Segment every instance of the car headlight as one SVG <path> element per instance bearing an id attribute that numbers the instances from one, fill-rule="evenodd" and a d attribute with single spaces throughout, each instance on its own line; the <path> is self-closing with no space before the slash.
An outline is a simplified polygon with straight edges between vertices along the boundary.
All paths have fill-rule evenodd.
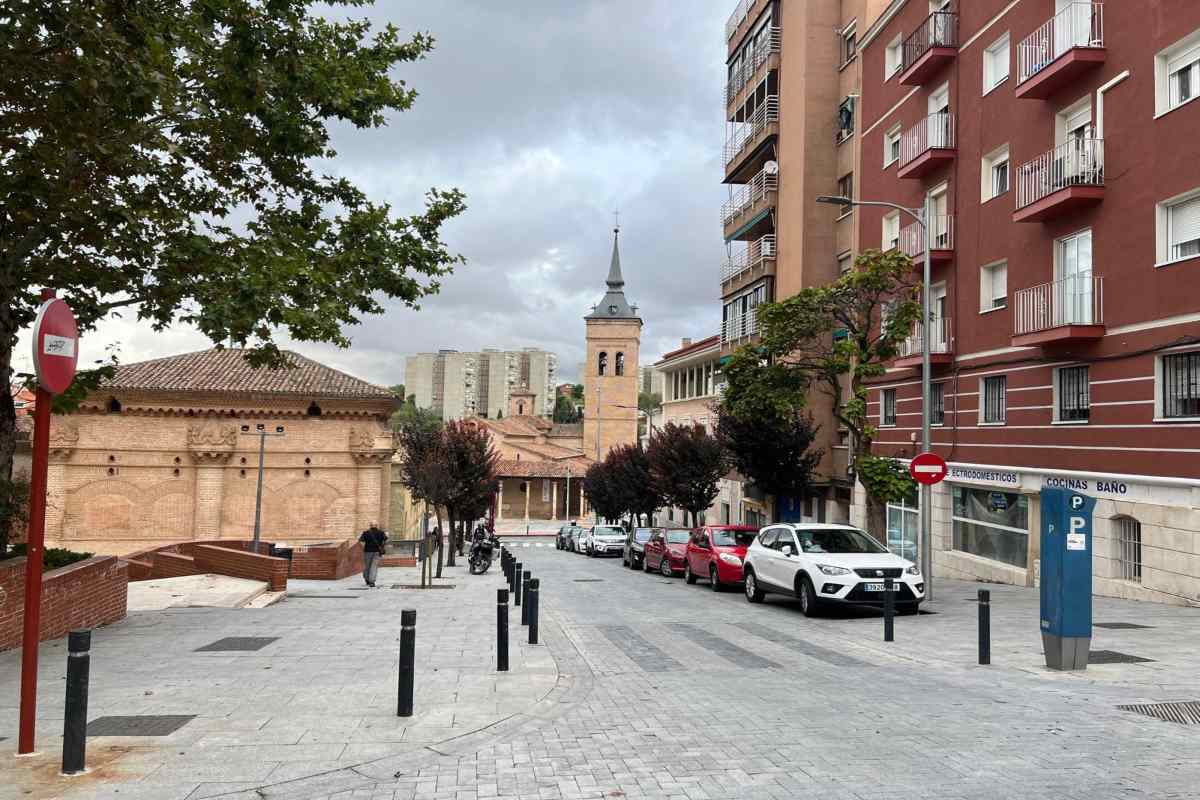
<path id="1" fill-rule="evenodd" d="M 737 555 L 729 553 L 722 553 L 718 556 L 721 561 L 734 566 L 742 566 L 742 560 Z"/>
<path id="2" fill-rule="evenodd" d="M 846 575 L 851 573 L 851 569 L 828 565 L 817 565 L 821 572 L 827 575 Z"/>
<path id="3" fill-rule="evenodd" d="M 906 574 L 917 576 L 921 574 L 920 570 L 918 566 L 914 564 L 905 570 Z"/>

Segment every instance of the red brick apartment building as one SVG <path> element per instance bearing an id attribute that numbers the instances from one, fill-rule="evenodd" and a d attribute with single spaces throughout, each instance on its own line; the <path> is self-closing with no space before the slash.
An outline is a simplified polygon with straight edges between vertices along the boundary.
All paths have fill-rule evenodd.
<path id="1" fill-rule="evenodd" d="M 916 208 L 931 200 L 933 308 L 932 333 L 934 449 L 952 463 L 951 478 L 934 490 L 935 574 L 1036 585 L 1039 566 L 1039 490 L 1046 485 L 1070 485 L 1096 497 L 1094 568 L 1096 593 L 1176 603 L 1200 602 L 1200 195 L 1200 62 L 1200 3 L 1195 0 L 970 0 L 895 0 L 859 39 L 862 63 L 860 199 L 889 201 Z M 920 433 L 920 336 L 915 335 L 870 398 L 881 451 L 904 458 L 916 452 Z M 900 215 L 862 207 L 858 247 L 902 247 L 919 262 L 924 257 L 921 233 Z M 890 537 L 911 542 L 916 512 L 906 503 L 889 511 Z"/>

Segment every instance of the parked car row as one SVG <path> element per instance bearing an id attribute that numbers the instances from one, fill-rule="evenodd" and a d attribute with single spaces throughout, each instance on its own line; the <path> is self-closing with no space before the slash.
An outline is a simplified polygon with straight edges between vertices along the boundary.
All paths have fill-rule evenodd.
<path id="1" fill-rule="evenodd" d="M 924 580 L 916 564 L 896 555 L 861 529 L 839 524 L 778 523 L 759 528 L 744 526 L 718 525 L 695 528 L 637 527 L 627 531 L 620 526 L 602 525 L 583 527 L 571 523 L 558 531 L 556 548 L 595 557 L 620 554 L 623 566 L 669 577 L 681 575 L 689 585 L 704 579 L 716 593 L 727 587 L 741 586 L 749 603 L 761 603 L 769 593 L 798 598 L 802 613 L 809 617 L 825 606 L 837 604 L 882 606 L 886 579 L 892 579 L 898 613 L 915 613 L 924 598 Z"/>

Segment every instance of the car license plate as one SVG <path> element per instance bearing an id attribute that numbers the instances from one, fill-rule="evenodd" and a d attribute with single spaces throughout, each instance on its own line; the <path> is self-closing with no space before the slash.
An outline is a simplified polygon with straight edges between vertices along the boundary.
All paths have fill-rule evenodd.
<path id="1" fill-rule="evenodd" d="M 885 584 L 881 583 L 867 583 L 864 587 L 866 592 L 884 592 L 886 588 Z M 899 585 L 898 583 L 893 583 L 893 591 L 898 591 Z"/>

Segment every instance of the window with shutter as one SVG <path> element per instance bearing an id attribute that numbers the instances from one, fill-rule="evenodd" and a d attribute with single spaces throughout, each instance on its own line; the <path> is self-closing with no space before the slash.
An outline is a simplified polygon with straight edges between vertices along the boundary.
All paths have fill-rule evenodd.
<path id="1" fill-rule="evenodd" d="M 1173 260 L 1200 255 L 1200 195 L 1170 206 L 1167 210 L 1167 238 L 1169 246 L 1169 257 Z"/>
<path id="2" fill-rule="evenodd" d="M 1169 78 L 1169 107 L 1174 108 L 1192 99 L 1200 88 L 1200 48 L 1195 48 L 1170 60 L 1167 67 Z"/>

